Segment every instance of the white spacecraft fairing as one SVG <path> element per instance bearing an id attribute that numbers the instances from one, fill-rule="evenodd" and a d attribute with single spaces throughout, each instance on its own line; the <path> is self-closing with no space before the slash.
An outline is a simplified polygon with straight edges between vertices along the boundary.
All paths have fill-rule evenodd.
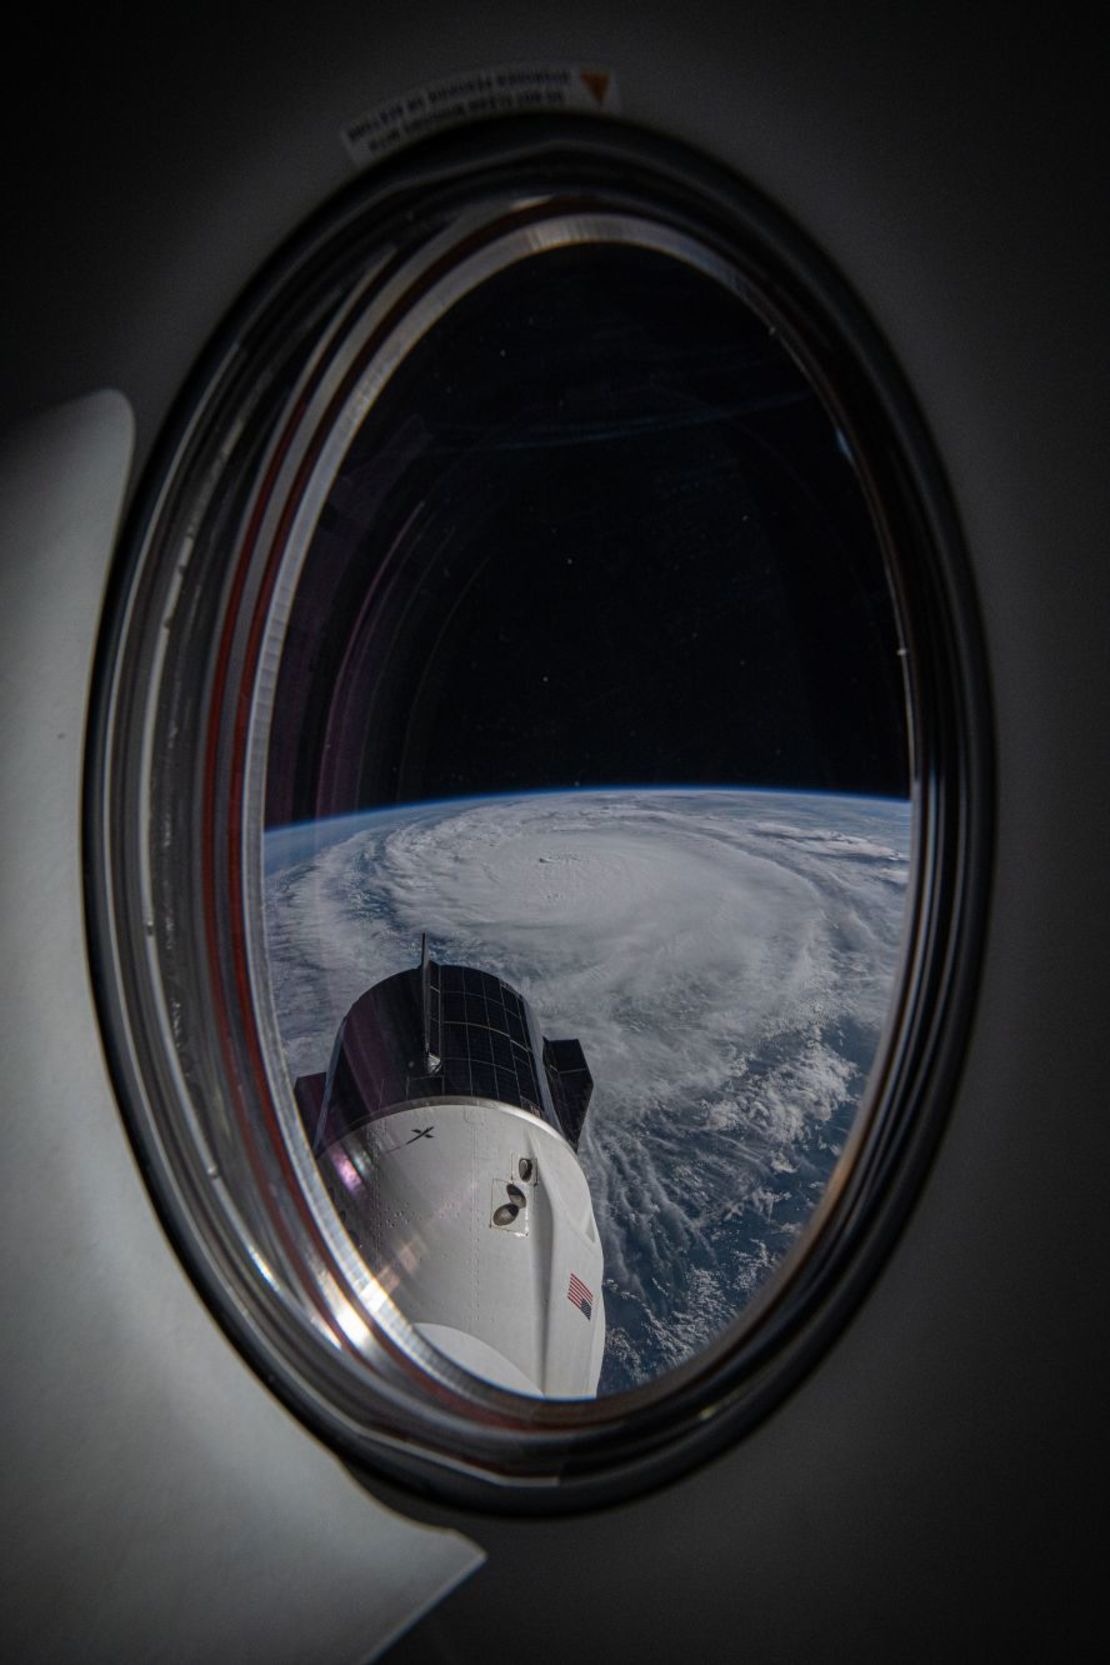
<path id="1" fill-rule="evenodd" d="M 581 1398 L 596 1394 L 604 1349 L 603 1256 L 588 1184 L 576 1152 L 593 1085 L 579 1041 L 542 1037 L 534 1012 L 519 993 L 490 972 L 432 960 L 425 937 L 419 965 L 377 982 L 353 1004 L 340 1025 L 327 1071 L 302 1077 L 294 1085 L 302 1120 L 345 1227 L 363 1258 L 413 1325 L 456 1364 L 503 1387 L 544 1397 Z"/>

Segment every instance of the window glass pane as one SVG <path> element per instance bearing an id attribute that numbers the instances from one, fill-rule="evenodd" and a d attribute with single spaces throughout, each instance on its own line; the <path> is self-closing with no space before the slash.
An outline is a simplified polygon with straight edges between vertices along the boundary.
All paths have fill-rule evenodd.
<path id="1" fill-rule="evenodd" d="M 269 728 L 265 905 L 272 985 L 288 1068 L 295 1078 L 325 1069 L 346 1010 L 370 986 L 418 965 L 425 931 L 443 992 L 442 1072 L 412 1068 L 426 1095 L 470 1091 L 573 1132 L 603 1256 L 588 1323 L 605 1311 L 601 1393 L 649 1382 L 719 1335 L 784 1260 L 825 1194 L 861 1106 L 899 970 L 911 835 L 905 670 L 888 571 L 850 447 L 779 332 L 730 284 L 689 257 L 625 238 L 549 249 L 490 272 L 411 345 L 338 456 L 292 596 Z M 490 1213 L 489 1176 L 466 1175 L 474 1208 Z M 520 1208 L 509 1198 L 495 1227 L 521 1235 Z M 541 1035 L 580 1041 L 581 1052 L 538 1051 Z M 531 1036 L 512 989 L 536 1014 Z"/>

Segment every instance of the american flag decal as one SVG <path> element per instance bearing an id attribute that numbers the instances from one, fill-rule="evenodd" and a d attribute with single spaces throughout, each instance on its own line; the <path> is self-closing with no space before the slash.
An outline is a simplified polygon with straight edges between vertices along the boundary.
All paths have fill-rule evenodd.
<path id="1" fill-rule="evenodd" d="M 592 1318 L 592 1305 L 594 1297 L 586 1285 L 572 1271 L 570 1278 L 568 1293 L 568 1299 L 583 1312 L 588 1320 Z"/>

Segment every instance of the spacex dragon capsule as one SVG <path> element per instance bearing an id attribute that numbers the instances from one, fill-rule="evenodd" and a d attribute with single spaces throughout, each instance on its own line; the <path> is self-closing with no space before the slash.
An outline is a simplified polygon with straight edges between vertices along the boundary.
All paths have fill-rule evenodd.
<path id="1" fill-rule="evenodd" d="M 355 1002 L 340 1025 L 326 1072 L 299 1077 L 294 1088 L 304 1127 L 346 1230 L 367 1266 L 420 1334 L 458 1365 L 500 1386 L 543 1397 L 582 1398 L 596 1394 L 604 1349 L 603 1254 L 586 1178 L 576 1153 L 593 1085 L 580 1042 L 544 1038 L 528 1001 L 489 971 L 434 961 L 423 938 L 420 964 L 376 983 Z"/>

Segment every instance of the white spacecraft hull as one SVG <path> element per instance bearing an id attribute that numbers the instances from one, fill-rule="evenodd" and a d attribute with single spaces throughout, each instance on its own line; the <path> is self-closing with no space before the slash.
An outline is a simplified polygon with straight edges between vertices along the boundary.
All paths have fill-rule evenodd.
<path id="1" fill-rule="evenodd" d="M 353 1131 L 330 1147 L 322 1159 L 342 1216 L 363 1257 L 411 1323 L 460 1366 L 510 1389 L 547 1397 L 585 1398 L 596 1394 L 605 1342 L 601 1248 L 587 1181 L 573 1150 L 560 1133 L 524 1109 L 477 1098 L 415 1100 Z"/>

